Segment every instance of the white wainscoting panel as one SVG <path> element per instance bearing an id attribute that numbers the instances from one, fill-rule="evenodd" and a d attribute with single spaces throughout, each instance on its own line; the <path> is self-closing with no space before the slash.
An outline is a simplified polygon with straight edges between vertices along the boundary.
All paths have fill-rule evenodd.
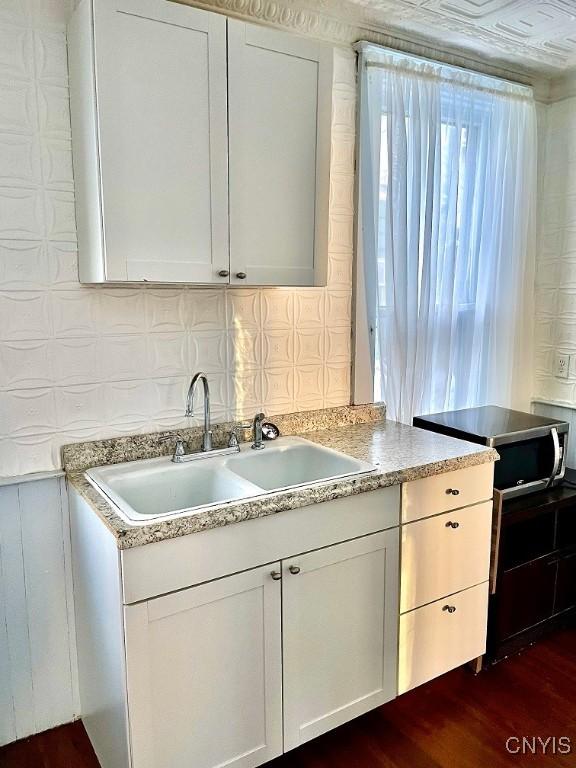
<path id="1" fill-rule="evenodd" d="M 69 532 L 67 498 L 64 477 L 0 487 L 0 745 L 10 742 L 72 720 L 79 715 Z"/>

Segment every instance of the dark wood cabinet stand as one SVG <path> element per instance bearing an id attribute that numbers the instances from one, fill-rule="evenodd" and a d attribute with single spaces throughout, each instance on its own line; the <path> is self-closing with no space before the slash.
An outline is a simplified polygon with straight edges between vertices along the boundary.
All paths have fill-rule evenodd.
<path id="1" fill-rule="evenodd" d="M 493 540 L 493 562 L 486 662 L 495 662 L 535 642 L 540 636 L 554 627 L 569 624 L 576 625 L 576 487 L 564 485 L 502 502 L 495 493 L 495 534 Z"/>

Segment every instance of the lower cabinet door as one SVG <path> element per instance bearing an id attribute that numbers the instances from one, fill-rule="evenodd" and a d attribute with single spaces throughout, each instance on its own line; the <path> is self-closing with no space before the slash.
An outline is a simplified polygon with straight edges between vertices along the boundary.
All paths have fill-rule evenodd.
<path id="1" fill-rule="evenodd" d="M 404 614 L 400 618 L 399 657 L 399 671 L 398 692 L 401 694 L 446 672 L 484 654 L 486 646 L 488 595 L 488 582 L 479 585 Z"/>
<path id="2" fill-rule="evenodd" d="M 234 768 L 253 768 L 282 753 L 281 592 L 280 563 L 238 574 L 125 608 L 128 702 L 133 768 L 214 768 L 219 765 Z"/>
<path id="3" fill-rule="evenodd" d="M 283 562 L 284 730 L 284 747 L 287 751 L 395 697 L 396 685 L 398 593 L 398 528 L 318 550 Z"/>

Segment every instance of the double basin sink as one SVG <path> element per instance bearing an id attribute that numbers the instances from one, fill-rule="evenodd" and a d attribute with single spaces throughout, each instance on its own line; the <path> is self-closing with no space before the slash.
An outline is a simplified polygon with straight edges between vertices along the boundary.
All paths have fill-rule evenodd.
<path id="1" fill-rule="evenodd" d="M 240 451 L 232 455 L 208 457 L 201 460 L 180 464 L 173 463 L 169 457 L 135 461 L 88 470 L 86 474 L 91 483 L 116 506 L 118 511 L 128 522 L 141 523 L 174 516 L 199 512 L 210 506 L 257 497 L 266 494 L 373 471 L 374 466 L 331 449 L 297 437 L 282 437 L 275 441 L 266 443 L 264 450 L 252 451 L 249 443 L 243 444 Z"/>

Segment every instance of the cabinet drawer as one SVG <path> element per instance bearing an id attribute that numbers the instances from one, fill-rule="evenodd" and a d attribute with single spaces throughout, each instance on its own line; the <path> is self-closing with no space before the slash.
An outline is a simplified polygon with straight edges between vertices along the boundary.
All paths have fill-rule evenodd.
<path id="1" fill-rule="evenodd" d="M 402 486 L 402 522 L 408 522 L 491 499 L 493 492 L 493 463 L 487 463 L 412 481 Z"/>
<path id="2" fill-rule="evenodd" d="M 399 695 L 485 653 L 488 598 L 488 581 L 462 592 L 400 616 L 399 637 Z"/>
<path id="3" fill-rule="evenodd" d="M 405 612 L 480 583 L 488 579 L 489 575 L 492 516 L 492 501 L 476 505 L 402 526 L 401 613 Z"/>

